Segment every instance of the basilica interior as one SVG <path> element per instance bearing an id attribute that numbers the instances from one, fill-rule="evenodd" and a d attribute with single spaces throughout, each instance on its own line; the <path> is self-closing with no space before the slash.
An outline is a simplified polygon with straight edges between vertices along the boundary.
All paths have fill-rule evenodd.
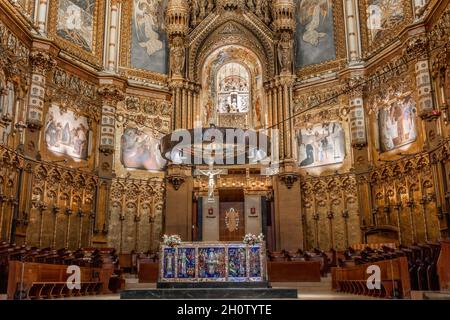
<path id="1" fill-rule="evenodd" d="M 412 288 L 450 290 L 450 257 L 441 271 L 423 281 L 414 265 L 416 248 L 422 253 L 423 264 L 437 268 L 438 251 L 450 255 L 450 65 L 450 5 L 448 0 L 0 0 L 0 255 L 2 264 L 0 294 L 7 292 L 8 261 L 18 254 L 33 263 L 62 259 L 61 251 L 75 253 L 93 247 L 101 258 L 112 251 L 126 274 L 135 272 L 140 258 L 157 254 L 164 235 L 178 235 L 183 242 L 241 242 L 246 234 L 263 234 L 269 261 L 312 260 L 325 257 L 326 265 L 341 267 L 353 256 L 389 255 L 403 249 L 408 259 Z M 173 133 L 218 130 L 229 128 L 271 137 L 265 161 L 215 163 L 183 161 L 187 158 L 182 152 L 175 159 Z M 272 265 L 273 279 L 283 280 Z M 51 297 L 56 289 L 41 289 Z M 337 283 L 341 291 L 347 290 L 345 284 Z M 9 264 L 10 277 L 15 269 Z M 190 152 L 199 147 L 193 143 Z"/>

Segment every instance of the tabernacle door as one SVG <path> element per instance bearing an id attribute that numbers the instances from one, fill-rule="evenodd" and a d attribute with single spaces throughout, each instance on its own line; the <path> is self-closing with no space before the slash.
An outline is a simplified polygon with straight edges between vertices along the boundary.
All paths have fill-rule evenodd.
<path id="1" fill-rule="evenodd" d="M 220 241 L 242 241 L 245 234 L 244 202 L 220 202 Z"/>

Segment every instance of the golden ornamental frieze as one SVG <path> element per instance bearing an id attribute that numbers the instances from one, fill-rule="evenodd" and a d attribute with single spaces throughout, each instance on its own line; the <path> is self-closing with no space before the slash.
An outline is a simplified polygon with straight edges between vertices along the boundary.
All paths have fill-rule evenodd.
<path id="1" fill-rule="evenodd" d="M 18 37 L 16 36 L 0 21 L 0 68 L 3 69 L 7 77 L 12 77 L 20 74 L 21 70 L 25 72 L 24 69 L 28 67 L 29 63 L 30 50 L 24 43 L 20 41 Z"/>

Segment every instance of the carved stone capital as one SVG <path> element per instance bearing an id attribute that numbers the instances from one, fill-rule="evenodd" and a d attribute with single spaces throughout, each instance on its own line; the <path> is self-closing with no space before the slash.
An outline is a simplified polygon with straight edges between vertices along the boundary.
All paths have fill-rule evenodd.
<path id="1" fill-rule="evenodd" d="M 299 180 L 298 174 L 294 173 L 284 173 L 279 175 L 280 180 L 285 184 L 288 189 L 291 189 L 295 183 Z"/>
<path id="2" fill-rule="evenodd" d="M 32 132 L 38 131 L 42 128 L 43 124 L 42 121 L 35 119 L 27 119 L 26 123 L 28 128 Z"/>
<path id="3" fill-rule="evenodd" d="M 55 59 L 49 54 L 45 52 L 37 51 L 35 51 L 30 54 L 30 61 L 32 68 L 33 73 L 38 73 L 44 75 L 49 71 L 54 69 L 55 68 L 57 64 Z"/>
<path id="4" fill-rule="evenodd" d="M 178 191 L 181 186 L 185 181 L 185 177 L 184 177 L 180 175 L 174 175 L 167 177 L 167 181 L 172 185 L 176 192 L 177 191 Z"/>
<path id="5" fill-rule="evenodd" d="M 115 150 L 116 149 L 112 146 L 108 145 L 102 145 L 99 147 L 99 151 L 106 156 L 108 156 L 114 154 Z"/>
<path id="6" fill-rule="evenodd" d="M 123 101 L 125 98 L 124 93 L 118 88 L 114 86 L 103 86 L 98 89 L 98 94 L 101 96 L 105 103 L 110 104 L 108 105 L 116 106 L 118 102 Z"/>

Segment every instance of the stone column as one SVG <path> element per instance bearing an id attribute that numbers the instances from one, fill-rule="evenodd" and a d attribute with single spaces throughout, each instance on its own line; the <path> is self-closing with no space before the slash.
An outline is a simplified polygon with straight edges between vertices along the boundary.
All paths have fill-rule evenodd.
<path id="1" fill-rule="evenodd" d="M 344 0 L 344 9 L 346 29 L 347 49 L 347 57 L 350 64 L 352 64 L 359 61 L 361 57 L 360 34 L 359 29 L 358 0 Z"/>
<path id="2" fill-rule="evenodd" d="M 292 88 L 295 80 L 293 59 L 294 53 L 293 36 L 296 25 L 295 16 L 295 5 L 293 0 L 275 0 L 272 5 L 273 28 L 277 36 L 277 75 L 269 82 L 273 92 L 272 111 L 272 127 L 279 129 L 279 147 L 280 167 L 279 176 L 274 178 L 275 223 L 277 238 L 277 250 L 296 250 L 303 247 L 303 239 L 302 206 L 299 177 L 297 173 L 297 166 L 294 161 L 292 132 L 293 128 L 292 109 L 293 105 L 292 98 Z"/>
<path id="3" fill-rule="evenodd" d="M 98 170 L 99 178 L 99 182 L 96 193 L 97 197 L 96 202 L 96 214 L 94 226 L 94 233 L 97 237 L 95 241 L 101 241 L 106 243 L 105 237 L 108 232 L 107 228 L 108 224 L 109 204 L 109 195 L 114 166 L 114 156 L 116 143 L 115 138 L 115 119 L 116 115 L 117 103 L 124 100 L 124 95 L 121 89 L 112 85 L 104 85 L 97 91 L 102 100 L 102 110 L 100 126 L 99 152 L 99 166 Z"/>
<path id="4" fill-rule="evenodd" d="M 116 72 L 118 64 L 117 58 L 120 39 L 119 38 L 120 17 L 121 9 L 121 0 L 111 0 L 111 1 L 108 7 L 108 14 L 109 16 L 107 29 L 108 31 L 108 48 L 106 52 L 105 63 L 105 69 L 111 72 Z"/>
<path id="5" fill-rule="evenodd" d="M 173 165 L 169 165 L 166 181 L 165 222 L 165 233 L 170 234 L 176 234 L 180 235 L 183 241 L 188 241 L 192 240 L 192 215 L 193 193 L 193 180 L 190 166 Z"/>
<path id="6" fill-rule="evenodd" d="M 110 175 L 113 163 L 113 156 L 115 148 L 115 122 L 117 103 L 120 101 L 124 100 L 124 94 L 120 89 L 114 86 L 108 86 L 108 85 L 100 88 L 98 92 L 102 99 L 102 114 L 101 119 L 99 147 L 100 153 L 100 175 Z"/>
<path id="7" fill-rule="evenodd" d="M 44 35 L 47 31 L 48 11 L 49 5 L 49 0 L 38 0 L 37 3 L 37 10 L 36 19 L 38 27 L 39 32 L 44 33 Z"/>

